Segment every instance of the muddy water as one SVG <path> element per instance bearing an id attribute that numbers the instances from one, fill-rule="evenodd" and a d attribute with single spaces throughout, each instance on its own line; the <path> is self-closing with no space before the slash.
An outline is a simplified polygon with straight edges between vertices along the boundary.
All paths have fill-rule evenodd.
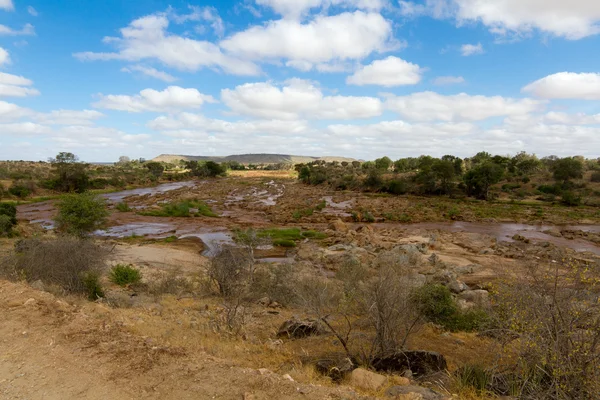
<path id="1" fill-rule="evenodd" d="M 162 184 L 154 187 L 145 188 L 141 188 L 106 194 L 101 196 L 111 202 L 117 203 L 128 197 L 135 196 L 141 196 L 150 195 L 150 196 L 188 187 L 195 187 L 198 183 L 194 181 L 183 181 L 181 182 L 174 182 Z"/>
<path id="2" fill-rule="evenodd" d="M 536 241 L 546 241 L 558 246 L 570 248 L 578 252 L 587 251 L 600 255 L 600 246 L 583 239 L 575 239 L 571 240 L 566 238 L 553 236 L 543 232 L 550 230 L 569 230 L 596 233 L 600 233 L 600 225 L 548 225 L 544 224 L 532 225 L 513 223 L 486 223 L 464 222 L 442 223 L 388 224 L 372 224 L 381 227 L 389 227 L 390 225 L 429 230 L 439 230 L 451 232 L 464 232 L 484 234 L 494 237 L 499 241 L 513 242 L 513 236 L 520 235 L 526 238 Z"/>

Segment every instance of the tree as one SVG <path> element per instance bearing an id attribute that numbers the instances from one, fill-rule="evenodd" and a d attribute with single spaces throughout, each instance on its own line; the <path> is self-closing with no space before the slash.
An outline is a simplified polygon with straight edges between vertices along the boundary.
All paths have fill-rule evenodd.
<path id="1" fill-rule="evenodd" d="M 465 174 L 464 179 L 467 189 L 467 194 L 486 200 L 488 199 L 490 187 L 500 181 L 504 173 L 504 168 L 497 164 L 488 161 L 482 164 L 478 165 L 474 168 L 470 170 Z"/>
<path id="2" fill-rule="evenodd" d="M 85 237 L 94 231 L 98 229 L 105 223 L 108 213 L 104 199 L 90 193 L 83 193 L 81 194 L 70 194 L 63 196 L 57 205 L 58 209 L 58 215 L 55 220 L 58 231 L 71 235 L 79 237 Z"/>
<path id="3" fill-rule="evenodd" d="M 574 157 L 567 157 L 555 161 L 552 167 L 554 178 L 557 181 L 562 181 L 567 184 L 571 179 L 580 179 L 583 175 L 583 163 L 578 159 Z"/>
<path id="4" fill-rule="evenodd" d="M 89 186 L 89 177 L 87 173 L 87 169 L 88 165 L 84 163 L 80 163 L 78 157 L 72 153 L 66 152 L 60 152 L 54 159 L 50 159 L 54 170 L 55 177 L 50 186 L 54 189 L 64 192 L 70 192 L 83 193 Z"/>
<path id="5" fill-rule="evenodd" d="M 387 170 L 391 167 L 393 163 L 391 159 L 386 156 L 375 160 L 375 167 L 378 169 L 383 170 Z"/>
<path id="6" fill-rule="evenodd" d="M 163 173 L 165 168 L 164 167 L 161 163 L 157 162 L 150 162 L 145 164 L 145 166 L 155 178 L 159 178 Z"/>
<path id="7" fill-rule="evenodd" d="M 436 178 L 440 180 L 440 185 L 441 191 L 445 194 L 451 193 L 454 177 L 455 179 L 455 165 L 453 161 L 447 160 L 437 160 L 432 166 L 431 170 L 435 174 Z"/>

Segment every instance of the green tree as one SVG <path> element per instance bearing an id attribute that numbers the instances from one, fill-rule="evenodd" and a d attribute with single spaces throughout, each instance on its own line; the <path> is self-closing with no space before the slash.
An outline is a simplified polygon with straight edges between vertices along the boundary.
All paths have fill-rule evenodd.
<path id="1" fill-rule="evenodd" d="M 157 162 L 150 162 L 145 164 L 145 166 L 155 178 L 159 178 L 163 173 L 165 168 L 164 167 L 161 163 Z"/>
<path id="2" fill-rule="evenodd" d="M 556 181 L 562 181 L 567 184 L 571 179 L 578 179 L 582 178 L 583 174 L 583 163 L 578 159 L 574 157 L 567 157 L 558 160 L 554 162 L 552 166 L 553 176 Z"/>
<path id="3" fill-rule="evenodd" d="M 375 160 L 375 167 L 378 169 L 383 170 L 387 170 L 391 167 L 393 163 L 391 159 L 386 156 Z"/>
<path id="4" fill-rule="evenodd" d="M 64 195 L 57 204 L 58 210 L 58 214 L 55 220 L 58 231 L 71 235 L 79 237 L 85 237 L 102 226 L 106 221 L 108 213 L 104 199 L 91 193 L 84 193 L 80 194 L 72 194 Z"/>
<path id="5" fill-rule="evenodd" d="M 497 183 L 502 179 L 504 172 L 504 168 L 500 165 L 488 161 L 473 168 L 465 174 L 464 179 L 467 190 L 467 194 L 483 199 L 487 200 L 489 196 L 489 190 L 491 186 Z"/>
<path id="6" fill-rule="evenodd" d="M 70 192 L 83 193 L 89 186 L 89 177 L 87 173 L 87 164 L 79 162 L 78 157 L 72 153 L 66 152 L 59 152 L 56 158 L 48 160 L 52 163 L 53 171 L 55 177 L 50 183 L 50 187 L 59 191 L 66 192 Z"/>
<path id="7" fill-rule="evenodd" d="M 431 169 L 435 176 L 440 182 L 440 186 L 441 190 L 445 195 L 451 192 L 455 175 L 455 165 L 453 161 L 449 160 L 436 160 L 432 166 Z"/>

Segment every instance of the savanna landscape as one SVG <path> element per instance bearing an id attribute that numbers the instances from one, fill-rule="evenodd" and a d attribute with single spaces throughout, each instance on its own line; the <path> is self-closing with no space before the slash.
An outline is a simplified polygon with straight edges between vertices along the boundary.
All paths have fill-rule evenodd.
<path id="1" fill-rule="evenodd" d="M 164 154 L 153 160 L 121 158 L 115 164 L 86 164 L 73 153 L 62 152 L 48 162 L 0 161 L 0 306 L 2 347 L 0 367 L 0 397 L 8 399 L 138 399 L 378 399 L 594 399 L 600 391 L 600 160 L 581 157 L 537 157 L 532 154 L 497 155 L 481 152 L 467 158 L 422 156 L 395 160 L 385 157 L 369 161 L 341 158 L 247 155 L 214 160 Z"/>

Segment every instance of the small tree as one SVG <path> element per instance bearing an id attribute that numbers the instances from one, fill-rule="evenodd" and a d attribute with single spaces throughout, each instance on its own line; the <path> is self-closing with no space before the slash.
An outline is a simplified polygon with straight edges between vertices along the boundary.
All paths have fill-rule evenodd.
<path id="1" fill-rule="evenodd" d="M 64 192 L 72 192 L 83 193 L 89 186 L 89 177 L 87 173 L 87 164 L 83 163 L 80 163 L 78 157 L 72 153 L 66 152 L 61 152 L 53 159 L 48 160 L 52 163 L 55 177 L 51 182 L 51 188 Z"/>
<path id="2" fill-rule="evenodd" d="M 155 178 L 159 178 L 163 173 L 165 168 L 164 167 L 161 163 L 157 162 L 150 162 L 145 164 L 145 166 Z"/>
<path id="3" fill-rule="evenodd" d="M 568 157 L 555 161 L 552 167 L 554 179 L 557 181 L 562 181 L 567 184 L 571 179 L 580 179 L 583 175 L 583 163 L 578 159 L 574 157 Z"/>
<path id="4" fill-rule="evenodd" d="M 490 187 L 500 181 L 504 173 L 504 168 L 497 164 L 490 162 L 486 162 L 476 166 L 465 174 L 464 178 L 467 189 L 467 194 L 472 195 L 485 200 L 489 199 L 489 193 Z"/>
<path id="5" fill-rule="evenodd" d="M 55 220 L 56 224 L 58 230 L 67 234 L 80 237 L 86 237 L 92 232 L 99 228 L 105 223 L 108 213 L 104 199 L 89 193 L 71 194 L 63 196 L 57 205 L 58 207 L 58 215 Z"/>

